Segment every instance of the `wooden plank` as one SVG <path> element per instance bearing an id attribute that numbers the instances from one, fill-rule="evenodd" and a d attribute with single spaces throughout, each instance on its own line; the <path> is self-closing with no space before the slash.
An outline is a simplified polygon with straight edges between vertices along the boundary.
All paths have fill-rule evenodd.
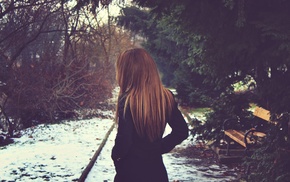
<path id="1" fill-rule="evenodd" d="M 241 145 L 241 146 L 246 147 L 246 143 L 245 145 L 244 140 L 245 133 L 244 132 L 230 129 L 228 131 L 227 129 L 224 133 L 232 139 Z M 262 132 L 255 131 L 253 134 L 254 135 L 262 138 L 266 136 L 266 134 Z M 248 138 L 247 137 L 248 143 L 251 143 L 250 139 Z"/>
<path id="2" fill-rule="evenodd" d="M 267 110 L 261 107 L 256 107 L 254 111 L 253 115 L 262 119 L 276 125 L 277 123 L 278 125 L 277 121 L 271 121 L 270 117 L 271 117 L 270 111 Z"/>
<path id="3" fill-rule="evenodd" d="M 271 122 L 270 118 L 271 114 L 270 116 L 270 111 L 267 110 L 261 107 L 257 107 L 254 111 L 253 115 L 262 119 L 267 120 L 265 121 Z"/>
<path id="4" fill-rule="evenodd" d="M 266 136 L 266 134 L 262 132 L 261 132 L 256 131 L 252 134 L 261 138 L 262 138 Z"/>
<path id="5" fill-rule="evenodd" d="M 246 147 L 246 144 L 244 142 L 244 132 L 230 129 L 228 131 L 227 129 L 224 133 L 232 139 L 244 147 Z"/>

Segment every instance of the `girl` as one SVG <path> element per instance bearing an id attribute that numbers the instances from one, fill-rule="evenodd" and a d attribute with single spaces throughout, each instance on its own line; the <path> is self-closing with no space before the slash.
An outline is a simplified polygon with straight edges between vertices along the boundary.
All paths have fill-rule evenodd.
<path id="1" fill-rule="evenodd" d="M 118 58 L 116 64 L 116 76 L 117 82 L 120 88 L 119 96 L 117 106 L 116 121 L 118 122 L 118 129 L 114 146 L 112 150 L 112 158 L 114 162 L 116 171 L 115 182 L 168 182 L 168 176 L 162 158 L 162 154 L 166 153 L 172 150 L 176 145 L 180 143 L 188 137 L 188 127 L 181 113 L 178 109 L 177 104 L 172 93 L 162 85 L 156 65 L 151 56 L 143 48 L 135 48 L 123 52 Z M 163 135 L 167 122 L 172 129 L 172 132 L 163 138 Z"/>

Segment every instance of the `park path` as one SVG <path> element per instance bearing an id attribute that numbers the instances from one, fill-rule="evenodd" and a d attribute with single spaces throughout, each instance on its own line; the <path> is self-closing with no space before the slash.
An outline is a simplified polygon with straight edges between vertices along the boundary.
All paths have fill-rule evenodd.
<path id="1" fill-rule="evenodd" d="M 195 141 L 192 137 L 190 137 L 174 149 L 174 150 L 167 154 L 163 155 L 163 159 L 167 170 L 170 182 L 178 181 L 179 182 L 193 182 L 197 181 L 202 182 L 216 182 L 235 181 L 237 178 L 237 174 L 235 170 L 224 165 L 218 164 L 214 159 L 210 160 L 205 160 L 198 155 L 191 156 L 195 154 L 201 154 L 196 152 L 204 149 L 199 148 Z M 114 178 L 115 172 L 113 163 L 110 156 L 116 134 L 116 127 L 110 135 L 96 162 L 87 177 L 85 181 L 88 182 L 112 182 Z M 170 128 L 166 128 L 166 133 L 170 132 Z M 214 156 L 208 156 L 211 158 Z"/>

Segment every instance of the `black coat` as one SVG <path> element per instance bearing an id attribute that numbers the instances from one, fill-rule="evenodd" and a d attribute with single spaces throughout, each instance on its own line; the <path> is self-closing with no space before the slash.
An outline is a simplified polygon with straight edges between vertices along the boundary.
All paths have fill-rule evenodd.
<path id="1" fill-rule="evenodd" d="M 186 123 L 181 113 L 177 107 L 177 104 L 175 103 L 171 119 L 167 121 L 169 125 L 172 129 L 172 132 L 168 135 L 161 139 L 153 143 L 139 137 L 135 129 L 132 118 L 131 112 L 129 107 L 127 107 L 125 117 L 123 117 L 125 98 L 120 100 L 118 117 L 119 115 L 118 127 L 117 136 L 116 134 L 115 144 L 112 150 L 112 158 L 114 162 L 116 171 L 115 182 L 168 182 L 168 178 L 166 170 L 162 160 L 162 154 L 166 153 L 172 150 L 176 145 L 180 143 L 188 137 L 188 128 Z"/>

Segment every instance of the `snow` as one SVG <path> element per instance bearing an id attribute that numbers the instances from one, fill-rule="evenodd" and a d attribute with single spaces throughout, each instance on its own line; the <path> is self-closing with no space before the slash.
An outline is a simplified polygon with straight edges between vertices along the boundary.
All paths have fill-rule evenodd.
<path id="1" fill-rule="evenodd" d="M 22 132 L 23 136 L 19 139 L 15 139 L 15 143 L 0 148 L 0 180 L 12 181 L 16 180 L 23 181 L 27 181 L 35 179 L 41 180 L 62 181 L 77 181 L 77 180 L 100 144 L 108 129 L 113 123 L 112 119 L 107 119 L 95 118 L 95 119 L 75 121 L 67 121 L 60 124 L 40 125 L 39 126 L 27 129 Z"/>
<path id="2" fill-rule="evenodd" d="M 101 143 L 108 130 L 113 125 L 113 119 L 109 119 L 97 118 L 74 121 L 67 121 L 57 124 L 44 124 L 23 130 L 21 138 L 16 138 L 14 143 L 0 148 L 0 182 L 13 181 L 58 181 L 62 182 L 67 181 L 77 181 L 88 164 Z M 178 158 L 174 152 L 163 155 L 163 159 L 169 176 L 170 181 L 176 180 L 185 181 L 231 181 L 235 176 L 224 176 L 220 173 L 229 169 L 224 166 L 212 165 L 207 168 L 200 166 L 193 166 L 189 160 L 198 160 L 179 156 L 179 157 Z M 116 133 L 116 127 L 110 135 L 104 147 L 91 171 L 87 177 L 85 182 L 112 182 L 115 174 L 113 163 L 110 156 Z M 189 138 L 176 148 L 184 148 L 189 145 L 192 145 L 192 140 Z M 112 118 L 113 114 L 110 111 L 106 113 Z M 170 128 L 166 128 L 166 133 L 170 132 Z"/>

